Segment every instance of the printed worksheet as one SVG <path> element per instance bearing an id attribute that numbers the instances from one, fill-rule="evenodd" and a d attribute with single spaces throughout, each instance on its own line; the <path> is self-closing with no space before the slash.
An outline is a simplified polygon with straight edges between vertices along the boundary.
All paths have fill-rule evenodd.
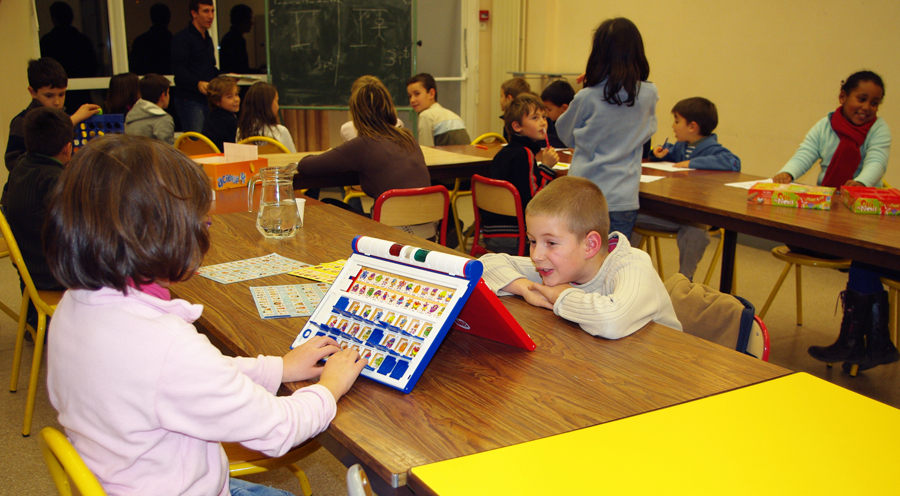
<path id="1" fill-rule="evenodd" d="M 199 275 L 223 284 L 245 281 L 268 276 L 288 273 L 310 265 L 305 263 L 294 260 L 273 253 L 265 256 L 201 267 L 198 272 Z"/>
<path id="2" fill-rule="evenodd" d="M 329 288 L 331 284 L 321 283 L 314 284 L 250 287 L 260 317 L 264 319 L 294 317 L 310 316 Z"/>
<path id="3" fill-rule="evenodd" d="M 346 262 L 346 259 L 343 259 L 312 266 L 308 266 L 291 272 L 288 274 L 312 280 L 331 284 L 336 279 Z"/>

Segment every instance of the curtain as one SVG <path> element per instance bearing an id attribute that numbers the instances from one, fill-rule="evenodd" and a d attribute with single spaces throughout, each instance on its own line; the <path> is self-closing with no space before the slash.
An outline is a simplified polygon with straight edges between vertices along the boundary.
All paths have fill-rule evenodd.
<path id="1" fill-rule="evenodd" d="M 330 144 L 328 117 L 326 111 L 312 110 L 282 109 L 283 124 L 287 127 L 294 141 L 297 152 L 312 151 L 323 151 L 328 149 Z"/>

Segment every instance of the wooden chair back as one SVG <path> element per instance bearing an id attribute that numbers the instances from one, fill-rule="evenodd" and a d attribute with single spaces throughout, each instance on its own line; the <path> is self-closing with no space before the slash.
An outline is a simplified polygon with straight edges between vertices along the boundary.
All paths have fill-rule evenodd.
<path id="1" fill-rule="evenodd" d="M 449 205 L 449 193 L 445 186 L 438 185 L 424 188 L 396 189 L 387 191 L 377 198 L 372 211 L 372 220 L 391 226 L 417 225 L 432 222 L 441 221 L 441 228 L 439 240 L 440 244 L 446 245 L 446 233 Z"/>

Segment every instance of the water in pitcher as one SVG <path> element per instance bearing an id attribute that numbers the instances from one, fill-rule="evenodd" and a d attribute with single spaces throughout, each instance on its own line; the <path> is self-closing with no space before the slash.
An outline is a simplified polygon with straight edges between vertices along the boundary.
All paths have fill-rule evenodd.
<path id="1" fill-rule="evenodd" d="M 300 226 L 300 221 L 296 204 L 293 199 L 285 199 L 278 202 L 261 202 L 259 206 L 259 210 L 257 222 L 257 228 L 265 237 L 276 238 L 287 238 L 295 235 Z"/>

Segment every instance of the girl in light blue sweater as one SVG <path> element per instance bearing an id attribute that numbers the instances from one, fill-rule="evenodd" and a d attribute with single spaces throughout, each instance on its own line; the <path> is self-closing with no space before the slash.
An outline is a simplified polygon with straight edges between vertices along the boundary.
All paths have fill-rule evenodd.
<path id="1" fill-rule="evenodd" d="M 589 57 L 584 78 L 584 89 L 577 93 L 568 110 L 561 115 L 556 125 L 557 132 L 562 141 L 574 149 L 569 175 L 590 179 L 601 188 L 607 200 L 610 212 L 610 232 L 617 231 L 629 238 L 634 226 L 639 206 L 638 199 L 643 144 L 655 133 L 657 126 L 655 111 L 658 95 L 656 87 L 647 81 L 650 67 L 646 59 L 641 35 L 634 23 L 624 17 L 604 21 L 595 32 L 592 51 Z"/>

